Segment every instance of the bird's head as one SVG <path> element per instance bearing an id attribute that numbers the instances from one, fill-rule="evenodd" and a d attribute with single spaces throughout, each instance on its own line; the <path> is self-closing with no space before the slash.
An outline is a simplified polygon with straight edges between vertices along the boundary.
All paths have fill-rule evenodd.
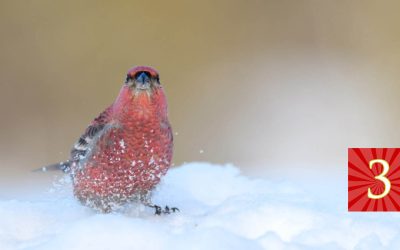
<path id="1" fill-rule="evenodd" d="M 128 112 L 130 116 L 138 118 L 138 113 L 142 117 L 150 117 L 150 113 L 154 111 L 157 116 L 162 117 L 167 117 L 167 103 L 165 94 L 160 82 L 158 72 L 153 68 L 146 66 L 138 66 L 129 70 L 127 74 L 126 80 L 114 104 L 114 110 L 117 110 Z"/>
<path id="2" fill-rule="evenodd" d="M 136 94 L 144 91 L 150 94 L 161 86 L 160 83 L 159 76 L 158 72 L 154 69 L 150 67 L 146 66 L 138 66 L 133 68 L 128 71 L 126 79 L 125 84 L 131 88 Z"/>

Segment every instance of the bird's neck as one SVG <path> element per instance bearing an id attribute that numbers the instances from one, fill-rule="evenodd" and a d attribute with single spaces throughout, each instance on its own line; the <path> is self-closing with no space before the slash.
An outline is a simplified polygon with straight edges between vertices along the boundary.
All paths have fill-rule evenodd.
<path id="1" fill-rule="evenodd" d="M 145 123 L 148 121 L 162 121 L 167 120 L 167 105 L 166 98 L 164 92 L 162 88 L 154 89 L 150 95 L 145 91 L 134 93 L 129 87 L 125 86 L 121 89 L 118 97 L 113 106 L 113 110 L 114 118 L 123 122 Z"/>

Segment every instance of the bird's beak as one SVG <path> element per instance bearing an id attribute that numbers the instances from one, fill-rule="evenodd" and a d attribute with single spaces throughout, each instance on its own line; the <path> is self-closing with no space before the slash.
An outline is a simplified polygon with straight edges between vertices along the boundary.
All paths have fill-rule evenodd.
<path id="1" fill-rule="evenodd" d="M 151 85 L 151 80 L 148 75 L 144 71 L 137 76 L 135 80 L 136 82 L 136 89 L 145 90 L 149 89 Z"/>

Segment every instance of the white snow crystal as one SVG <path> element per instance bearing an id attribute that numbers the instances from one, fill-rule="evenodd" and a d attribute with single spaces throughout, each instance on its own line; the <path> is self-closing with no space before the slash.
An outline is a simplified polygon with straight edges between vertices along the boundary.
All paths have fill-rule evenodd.
<path id="1" fill-rule="evenodd" d="M 79 204 L 72 195 L 71 182 L 66 182 L 55 188 L 55 192 L 44 194 L 40 199 L 36 198 L 29 200 L 17 199 L 0 201 L 0 250 L 26 249 L 75 249 L 79 250 L 98 249 L 219 249 L 395 249 L 400 249 L 400 225 L 397 221 L 399 215 L 395 213 L 347 213 L 347 202 L 346 183 L 338 181 L 330 191 L 327 185 L 322 185 L 309 181 L 310 189 L 295 182 L 254 179 L 242 175 L 238 168 L 230 165 L 222 166 L 205 163 L 189 163 L 170 170 L 154 193 L 153 202 L 158 205 L 179 207 L 180 212 L 168 215 L 155 216 L 153 209 L 136 204 L 129 205 L 119 211 L 109 214 L 98 214 Z"/>
<path id="2" fill-rule="evenodd" d="M 148 164 L 150 165 L 154 163 L 155 161 L 153 156 L 152 156 L 149 161 Z"/>
<path id="3" fill-rule="evenodd" d="M 122 138 L 119 142 L 119 143 L 121 147 L 121 148 L 125 149 L 125 143 L 123 139 Z"/>

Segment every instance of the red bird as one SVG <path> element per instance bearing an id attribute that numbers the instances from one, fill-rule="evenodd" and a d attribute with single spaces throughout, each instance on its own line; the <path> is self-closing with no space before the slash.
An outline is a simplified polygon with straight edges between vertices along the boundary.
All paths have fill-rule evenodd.
<path id="1" fill-rule="evenodd" d="M 176 208 L 162 208 L 152 204 L 150 200 L 150 193 L 160 181 L 161 176 L 165 175 L 171 164 L 173 149 L 173 136 L 167 113 L 167 103 L 165 94 L 160 82 L 158 73 L 155 69 L 145 66 L 138 66 L 129 70 L 125 81 L 115 102 L 93 120 L 73 147 L 68 161 L 54 165 L 66 172 L 70 173 L 73 181 L 74 194 L 82 204 L 103 212 L 110 212 L 128 202 L 137 200 L 156 209 L 156 214 L 180 211 Z"/>

